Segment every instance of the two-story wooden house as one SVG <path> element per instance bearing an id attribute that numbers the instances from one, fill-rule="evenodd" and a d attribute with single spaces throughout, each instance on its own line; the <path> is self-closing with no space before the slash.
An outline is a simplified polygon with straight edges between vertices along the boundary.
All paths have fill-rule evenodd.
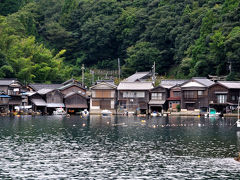
<path id="1" fill-rule="evenodd" d="M 14 79 L 2 79 L 4 80 L 0 80 L 0 95 L 1 93 L 0 99 L 0 103 L 1 111 L 5 111 L 5 112 L 9 110 L 11 111 L 15 111 L 16 107 L 18 106 L 18 107 L 22 105 L 22 94 L 21 92 L 22 88 L 22 84 L 18 81 Z"/>
<path id="2" fill-rule="evenodd" d="M 180 105 L 181 103 L 181 89 L 180 85 L 186 82 L 188 80 L 178 79 L 179 80 L 171 79 L 166 79 L 161 81 L 160 85 L 167 90 L 167 100 L 168 110 L 171 111 L 176 111 L 177 109 L 177 105 Z"/>
<path id="3" fill-rule="evenodd" d="M 196 77 L 197 78 L 192 78 L 192 79 L 186 82 L 181 85 L 181 96 L 182 94 L 181 103 L 181 107 L 182 109 L 193 110 L 197 109 L 205 111 L 207 110 L 209 106 L 208 101 L 208 87 L 209 87 L 214 84 L 214 82 L 206 78 Z"/>
<path id="4" fill-rule="evenodd" d="M 181 109 L 181 89 L 180 84 L 178 84 L 170 88 L 170 94 L 168 98 L 167 99 L 168 103 L 168 107 L 170 111 L 177 111 L 177 106 L 179 105 Z"/>
<path id="5" fill-rule="evenodd" d="M 56 107 L 52 106 L 55 104 L 53 103 L 59 104 L 56 106 L 63 107 L 64 107 L 63 100 L 63 94 L 62 96 L 60 92 L 61 91 L 53 93 L 55 92 L 52 91 L 56 90 L 64 85 L 60 84 L 29 84 L 28 87 L 29 91 L 28 93 L 29 105 L 32 105 L 32 109 L 35 111 L 40 111 L 44 114 L 48 113 L 51 114 L 53 114 L 52 113 Z M 54 94 L 56 95 L 56 103 L 53 97 L 54 95 Z"/>
<path id="6" fill-rule="evenodd" d="M 150 90 L 150 100 L 148 104 L 149 104 L 149 113 L 152 113 L 154 111 L 161 113 L 165 110 L 167 110 L 167 106 L 166 102 L 168 94 L 167 89 L 163 87 L 160 85 Z"/>
<path id="7" fill-rule="evenodd" d="M 63 86 L 57 89 L 63 94 L 64 98 L 64 103 L 66 108 L 66 112 L 74 114 L 80 112 L 80 111 L 88 108 L 87 100 L 86 89 L 83 87 L 82 87 L 80 83 L 75 81 L 70 81 L 70 83 Z"/>
<path id="8" fill-rule="evenodd" d="M 119 109 L 123 109 L 127 111 L 128 112 L 147 113 L 148 114 L 149 113 L 148 108 L 148 104 L 150 99 L 150 95 L 149 91 L 153 88 L 153 86 L 152 82 L 148 82 L 144 81 L 144 82 L 139 81 L 133 82 L 126 82 L 122 81 L 118 86 L 117 88 L 118 92 L 118 97 Z"/>
<path id="9" fill-rule="evenodd" d="M 90 88 L 91 92 L 90 105 L 90 113 L 93 114 L 100 114 L 102 110 L 108 110 L 115 114 L 116 112 L 115 107 L 116 109 L 116 101 L 117 96 L 116 92 L 117 86 L 112 83 L 102 81 L 91 87 Z"/>
<path id="10" fill-rule="evenodd" d="M 238 106 L 238 100 L 240 96 L 240 81 L 218 81 L 218 82 L 209 87 L 209 106 L 215 109 L 219 112 L 228 112 L 234 109 Z"/>

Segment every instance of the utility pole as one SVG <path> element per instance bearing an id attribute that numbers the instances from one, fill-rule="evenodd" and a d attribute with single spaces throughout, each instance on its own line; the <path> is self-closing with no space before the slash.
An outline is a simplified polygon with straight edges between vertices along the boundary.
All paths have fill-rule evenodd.
<path id="1" fill-rule="evenodd" d="M 90 74 L 92 74 L 92 85 L 94 85 L 94 70 L 90 70 Z"/>
<path id="2" fill-rule="evenodd" d="M 231 75 L 232 69 L 232 62 L 230 60 L 229 71 Z"/>
<path id="3" fill-rule="evenodd" d="M 155 85 L 156 77 L 155 71 L 156 71 L 155 65 L 155 61 L 154 60 L 154 64 L 152 68 L 153 70 L 152 74 L 153 72 L 152 76 L 152 80 L 154 85 Z"/>
<path id="4" fill-rule="evenodd" d="M 84 88 L 84 72 L 85 68 L 83 63 L 81 68 L 82 72 L 82 85 Z"/>
<path id="5" fill-rule="evenodd" d="M 120 82 L 121 74 L 120 62 L 120 58 L 118 58 L 118 74 L 119 78 L 118 76 L 119 80 Z"/>

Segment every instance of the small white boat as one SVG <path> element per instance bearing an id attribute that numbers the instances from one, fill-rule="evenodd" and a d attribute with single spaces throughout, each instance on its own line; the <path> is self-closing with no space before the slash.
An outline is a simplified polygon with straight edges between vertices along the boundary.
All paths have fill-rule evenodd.
<path id="1" fill-rule="evenodd" d="M 112 115 L 112 112 L 109 110 L 102 110 L 101 112 L 102 116 L 108 116 Z"/>
<path id="2" fill-rule="evenodd" d="M 240 120 L 239 118 L 236 122 L 238 129 L 240 126 Z"/>
<path id="3" fill-rule="evenodd" d="M 53 113 L 55 115 L 66 115 L 66 113 L 63 108 L 56 108 L 55 112 L 54 110 Z"/>
<path id="4" fill-rule="evenodd" d="M 154 111 L 154 112 L 151 113 L 151 116 L 156 117 L 158 116 L 158 113 Z"/>
<path id="5" fill-rule="evenodd" d="M 84 109 L 81 113 L 82 116 L 85 117 L 89 116 L 89 112 L 86 110 L 88 109 Z"/>

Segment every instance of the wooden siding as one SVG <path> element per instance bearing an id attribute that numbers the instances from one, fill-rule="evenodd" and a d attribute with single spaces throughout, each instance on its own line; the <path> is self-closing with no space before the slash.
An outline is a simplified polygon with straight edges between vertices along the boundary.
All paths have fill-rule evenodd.
<path id="1" fill-rule="evenodd" d="M 219 84 L 216 84 L 212 86 L 209 88 L 209 96 L 208 94 L 209 99 L 209 103 L 213 102 L 214 103 L 218 103 L 217 100 L 217 96 L 216 92 L 228 92 L 228 89 L 225 87 Z M 227 98 L 227 102 L 229 98 L 229 95 L 226 96 L 228 96 Z"/>
<path id="2" fill-rule="evenodd" d="M 0 98 L 0 105 L 7 105 L 9 102 L 9 98 Z"/>
<path id="3" fill-rule="evenodd" d="M 132 97 L 123 97 L 123 93 L 127 91 L 121 90 L 123 91 L 119 91 L 119 96 L 118 98 L 119 102 L 119 106 L 123 108 L 126 108 L 128 110 L 134 110 L 134 111 L 139 108 L 142 109 L 148 109 L 148 103 L 150 99 L 150 92 L 148 91 L 144 91 L 145 95 L 145 97 L 144 98 Z M 139 92 L 135 90 L 136 91 L 130 91 L 133 92 Z M 141 92 L 143 92 L 142 90 Z M 128 91 L 129 93 L 129 90 Z"/>
<path id="4" fill-rule="evenodd" d="M 86 98 L 81 96 L 81 95 L 76 94 L 71 96 L 69 98 L 68 96 L 65 100 L 65 103 L 66 107 L 70 107 L 71 109 L 71 107 L 78 108 L 87 108 L 87 100 Z"/>
<path id="5" fill-rule="evenodd" d="M 100 100 L 92 100 L 92 106 L 100 106 Z"/>
<path id="6" fill-rule="evenodd" d="M 96 92 L 92 94 L 95 94 L 94 98 L 114 98 L 115 95 L 115 90 L 92 90 Z M 114 93 L 112 93 L 113 91 Z"/>
<path id="7" fill-rule="evenodd" d="M 55 90 L 50 92 L 46 95 L 46 102 L 49 103 L 63 103 L 63 99 L 62 95 L 59 91 Z"/>
<path id="8" fill-rule="evenodd" d="M 208 99 L 208 89 L 204 88 L 197 88 L 197 90 L 194 90 L 194 88 L 187 90 L 184 88 L 182 91 L 181 108 L 184 109 L 192 110 L 197 109 L 204 107 L 208 107 L 209 106 Z M 202 91 L 202 95 L 198 95 L 198 91 Z"/>

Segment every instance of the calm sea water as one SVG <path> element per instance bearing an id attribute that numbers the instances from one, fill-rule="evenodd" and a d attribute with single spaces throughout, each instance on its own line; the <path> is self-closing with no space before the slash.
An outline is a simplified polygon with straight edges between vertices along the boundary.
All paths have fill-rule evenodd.
<path id="1" fill-rule="evenodd" d="M 148 118 L 126 117 L 108 117 L 92 116 L 87 119 L 83 119 L 77 116 L 73 116 L 69 118 L 59 116 L 38 116 L 36 117 L 26 116 L 20 117 L 0 117 L 0 179 L 214 179 L 240 179 L 240 163 L 233 160 L 240 150 L 240 132 L 234 127 L 235 119 L 210 119 L 187 117 L 164 117 Z"/>

